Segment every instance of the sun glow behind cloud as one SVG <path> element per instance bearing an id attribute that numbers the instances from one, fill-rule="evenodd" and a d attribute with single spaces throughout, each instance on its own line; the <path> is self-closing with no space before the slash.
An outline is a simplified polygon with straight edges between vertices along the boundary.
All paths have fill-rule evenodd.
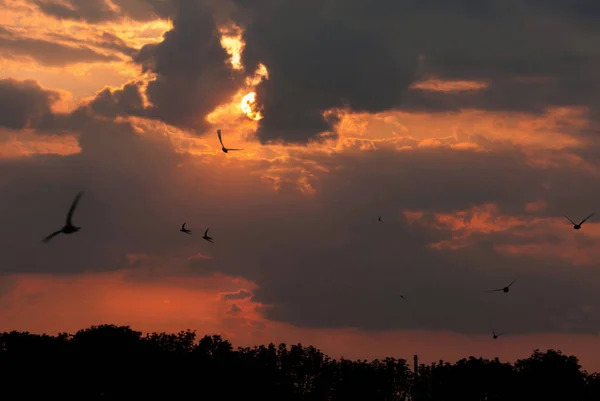
<path id="1" fill-rule="evenodd" d="M 220 107 L 214 112 L 220 113 L 226 110 L 230 112 L 240 112 L 247 116 L 250 120 L 257 121 L 263 118 L 260 107 L 256 102 L 256 93 L 255 88 L 264 79 L 268 79 L 268 72 L 267 67 L 263 64 L 259 64 L 255 72 L 246 78 L 244 87 L 239 90 L 233 98 L 230 104 L 224 108 Z M 243 71 L 242 54 L 245 45 L 242 28 L 234 24 L 218 28 L 221 34 L 220 44 L 230 56 L 229 62 L 234 70 L 239 71 Z M 211 114 L 207 119 L 211 122 L 211 116 L 215 117 Z"/>

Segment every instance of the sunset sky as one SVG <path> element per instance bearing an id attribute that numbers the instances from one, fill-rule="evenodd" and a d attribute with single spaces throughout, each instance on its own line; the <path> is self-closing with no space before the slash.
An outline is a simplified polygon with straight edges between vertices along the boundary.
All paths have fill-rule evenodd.
<path id="1" fill-rule="evenodd" d="M 600 370 L 600 3 L 572 0 L 109 0 L 0 0 L 0 329 L 55 333 L 106 323 L 128 325 L 143 332 L 196 329 L 199 335 L 220 333 L 236 346 L 281 342 L 311 344 L 336 358 L 420 357 L 421 361 L 455 360 L 471 355 L 512 361 L 552 347 L 577 356 L 588 371 Z M 73 218 L 82 231 L 44 243 L 40 240 L 61 227 L 76 192 L 86 191 Z M 596 210 L 599 214 L 576 231 L 563 215 L 579 221 Z M 215 131 L 222 128 L 225 146 L 244 150 L 223 154 Z M 508 293 L 486 293 L 519 278 Z M 492 340 L 492 325 L 507 336 Z M 201 240 L 206 227 L 216 243 Z M 178 232 L 184 221 L 194 235 Z"/>

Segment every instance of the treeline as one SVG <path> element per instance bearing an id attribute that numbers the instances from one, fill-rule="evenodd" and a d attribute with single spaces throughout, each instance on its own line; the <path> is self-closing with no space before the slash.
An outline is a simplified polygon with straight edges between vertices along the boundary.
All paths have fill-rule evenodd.
<path id="1" fill-rule="evenodd" d="M 491 400 L 529 401 L 536 400 L 585 401 L 600 401 L 600 376 L 583 371 L 576 357 L 563 355 L 560 351 L 533 352 L 532 356 L 512 364 L 472 357 L 451 364 L 443 361 L 429 365 L 420 365 L 416 376 L 407 360 L 391 358 L 371 361 L 333 360 L 312 346 L 293 345 L 289 348 L 284 344 L 234 349 L 230 343 L 217 335 L 205 336 L 197 342 L 195 332 L 187 330 L 177 334 L 155 333 L 144 335 L 125 326 L 103 325 L 80 330 L 74 335 L 64 333 L 56 336 L 31 334 L 27 332 L 6 332 L 0 335 L 0 400 L 50 399 L 113 400 L 176 399 L 183 396 L 188 400 L 269 400 L 285 401 L 306 400 L 341 401 L 446 400 L 475 401 Z"/>

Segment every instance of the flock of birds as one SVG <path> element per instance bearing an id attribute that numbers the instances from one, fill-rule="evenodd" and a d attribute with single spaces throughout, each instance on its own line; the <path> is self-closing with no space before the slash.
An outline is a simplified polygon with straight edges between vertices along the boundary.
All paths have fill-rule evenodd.
<path id="1" fill-rule="evenodd" d="M 573 223 L 573 229 L 578 230 L 580 229 L 584 222 L 593 217 L 595 213 L 592 213 L 578 223 L 575 222 L 565 215 L 565 216 L 572 225 Z M 485 291 L 489 293 L 494 292 L 499 292 L 508 293 L 512 285 L 515 284 L 518 279 L 519 278 L 515 279 L 509 284 L 503 287 Z M 495 340 L 501 336 L 507 334 L 506 332 L 496 333 L 495 329 L 493 324 L 491 325 L 492 333 L 492 338 Z M 378 215 L 378 222 L 382 223 L 382 217 Z M 399 297 L 405 300 L 407 299 L 402 293 Z"/>
<path id="2" fill-rule="evenodd" d="M 54 232 L 43 239 L 43 242 L 47 243 L 56 236 L 60 234 L 72 234 L 79 231 L 82 228 L 75 226 L 72 222 L 72 217 L 75 210 L 84 192 L 79 192 L 76 196 L 72 203 L 66 218 L 66 223 L 61 229 Z M 226 148 L 223 143 L 222 136 L 222 132 L 220 128 L 217 131 L 218 138 L 222 147 L 221 149 L 224 153 L 228 153 L 230 151 L 239 151 L 244 149 L 234 148 Z M 213 238 L 208 235 L 209 228 L 207 228 L 202 239 L 203 239 L 209 242 L 214 243 Z M 186 222 L 184 222 L 180 230 L 180 231 L 189 235 L 192 234 L 191 230 L 185 229 Z"/>
<path id="3" fill-rule="evenodd" d="M 67 215 L 65 224 L 61 229 L 54 232 L 43 239 L 42 241 L 46 243 L 59 234 L 72 234 L 78 232 L 81 228 L 73 224 L 72 219 L 75 210 L 84 192 L 79 192 L 73 201 Z M 234 148 L 226 148 L 223 143 L 221 130 L 219 128 L 217 131 L 218 138 L 222 147 L 221 149 L 224 153 L 228 153 L 230 151 L 238 151 L 244 149 Z M 585 222 L 595 215 L 592 213 L 578 223 L 575 222 L 567 216 L 565 216 L 573 226 L 573 229 L 578 230 L 580 229 L 584 222 Z M 511 287 L 518 279 L 518 277 L 505 287 L 494 289 L 486 292 L 500 292 L 508 293 Z M 192 231 L 186 228 L 186 222 L 184 222 L 179 231 L 192 236 Z M 208 235 L 209 228 L 207 228 L 204 233 L 203 239 L 214 244 L 213 238 Z M 496 333 L 492 324 L 492 336 L 494 340 L 507 333 L 506 332 Z M 378 221 L 382 224 L 382 218 L 378 215 Z M 406 299 L 404 295 L 400 295 L 400 298 Z"/>

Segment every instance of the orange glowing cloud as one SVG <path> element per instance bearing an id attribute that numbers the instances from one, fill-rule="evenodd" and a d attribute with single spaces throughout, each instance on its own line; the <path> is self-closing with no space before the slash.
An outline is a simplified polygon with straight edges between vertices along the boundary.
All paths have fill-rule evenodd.
<path id="1" fill-rule="evenodd" d="M 434 79 L 429 79 L 425 81 L 417 82 L 411 85 L 410 88 L 428 91 L 444 92 L 467 91 L 472 91 L 484 89 L 489 86 L 486 82 L 472 81 L 453 81 Z"/>
<path id="2" fill-rule="evenodd" d="M 425 213 L 413 211 L 403 211 L 410 224 L 421 224 L 440 230 L 449 231 L 453 234 L 451 240 L 444 240 L 429 244 L 431 248 L 442 250 L 447 249 L 456 250 L 472 245 L 479 240 L 481 235 L 490 235 L 504 233 L 510 236 L 512 243 L 493 244 L 494 249 L 498 252 L 515 256 L 524 255 L 545 258 L 553 256 L 566 260 L 576 265 L 589 265 L 594 263 L 600 255 L 600 251 L 596 245 L 600 238 L 600 225 L 592 222 L 586 222 L 585 232 L 581 232 L 574 235 L 564 217 L 554 218 L 524 217 L 506 216 L 500 214 L 496 205 L 492 204 L 484 204 L 467 210 L 454 213 L 432 213 L 432 220 L 425 220 Z M 529 212 L 537 212 L 546 207 L 546 203 L 542 201 L 528 204 Z M 560 239 L 560 241 L 543 240 L 548 234 Z M 525 239 L 540 239 L 535 242 L 522 244 L 518 242 Z M 474 238 L 475 234 L 480 237 Z"/>
<path id="3" fill-rule="evenodd" d="M 40 135 L 31 131 L 22 131 L 18 132 L 0 129 L 0 158 L 13 158 L 29 156 L 37 154 L 48 154 L 67 155 L 79 153 L 81 149 L 78 142 L 78 137 L 74 135 L 63 135 L 59 136 L 53 135 Z"/>
<path id="4" fill-rule="evenodd" d="M 539 201 L 531 202 L 527 203 L 524 208 L 525 211 L 531 213 L 535 213 L 542 212 L 546 209 L 548 205 L 546 201 L 542 200 L 537 200 Z"/>

